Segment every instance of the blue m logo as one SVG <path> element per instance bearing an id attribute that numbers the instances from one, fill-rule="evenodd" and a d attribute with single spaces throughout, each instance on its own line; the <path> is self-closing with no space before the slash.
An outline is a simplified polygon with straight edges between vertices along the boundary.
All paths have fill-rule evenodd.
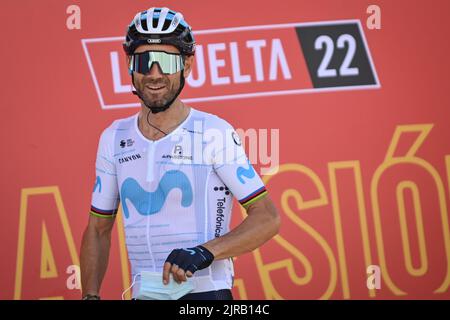
<path id="1" fill-rule="evenodd" d="M 102 187 L 101 180 L 100 176 L 97 176 L 96 179 L 93 191 L 94 193 L 98 187 L 98 189 L 99 191 L 97 192 L 101 193 Z"/>
<path id="2" fill-rule="evenodd" d="M 240 182 L 240 183 L 244 184 L 246 183 L 244 179 L 241 177 L 243 176 L 249 179 L 252 179 L 256 174 L 253 167 L 250 163 L 247 159 L 248 167 L 247 169 L 241 166 L 237 168 L 236 173 L 237 177 Z"/>
<path id="3" fill-rule="evenodd" d="M 145 216 L 154 214 L 160 211 L 164 204 L 168 195 L 172 189 L 179 188 L 182 193 L 181 205 L 184 207 L 188 207 L 192 204 L 193 198 L 193 191 L 189 180 L 185 174 L 178 170 L 170 170 L 163 175 L 156 190 L 152 192 L 148 192 L 142 188 L 136 180 L 132 178 L 127 178 L 122 184 L 120 192 L 123 210 L 125 218 L 129 218 L 130 213 L 125 199 L 129 199 L 136 209 L 140 214 Z"/>

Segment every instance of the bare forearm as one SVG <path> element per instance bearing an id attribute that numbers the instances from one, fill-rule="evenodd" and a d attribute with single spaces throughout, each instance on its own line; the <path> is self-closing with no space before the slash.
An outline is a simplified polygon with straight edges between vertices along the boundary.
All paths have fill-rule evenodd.
<path id="1" fill-rule="evenodd" d="M 216 260 L 225 259 L 249 252 L 259 247 L 278 233 L 280 223 L 278 214 L 270 201 L 265 201 L 263 206 L 254 207 L 249 210 L 249 214 L 243 222 L 231 231 L 223 236 L 212 240 L 204 244 L 205 247 L 214 254 Z"/>
<path id="2" fill-rule="evenodd" d="M 98 232 L 93 228 L 88 227 L 84 233 L 81 249 L 81 276 L 83 295 L 88 294 L 99 294 L 101 284 L 107 268 L 110 248 L 110 233 L 104 233 L 102 234 Z"/>

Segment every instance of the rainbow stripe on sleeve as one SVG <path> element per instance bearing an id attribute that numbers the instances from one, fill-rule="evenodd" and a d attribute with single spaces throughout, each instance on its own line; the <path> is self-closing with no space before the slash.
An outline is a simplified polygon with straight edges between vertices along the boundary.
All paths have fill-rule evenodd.
<path id="1" fill-rule="evenodd" d="M 108 210 L 104 210 L 96 208 L 93 206 L 91 206 L 90 213 L 90 214 L 98 217 L 107 218 L 112 218 L 116 216 L 118 209 Z"/>
<path id="2" fill-rule="evenodd" d="M 253 203 L 267 195 L 267 191 L 265 187 L 266 186 L 263 186 L 250 194 L 247 196 L 239 200 L 239 203 L 246 209 Z"/>

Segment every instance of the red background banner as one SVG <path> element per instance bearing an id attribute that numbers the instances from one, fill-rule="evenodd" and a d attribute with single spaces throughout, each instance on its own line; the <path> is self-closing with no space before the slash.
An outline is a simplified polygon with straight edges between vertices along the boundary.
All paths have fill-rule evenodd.
<path id="1" fill-rule="evenodd" d="M 220 75 L 230 77 L 230 85 L 211 85 L 210 77 L 200 88 L 187 87 L 182 95 L 192 107 L 219 115 L 243 130 L 279 129 L 279 172 L 263 177 L 282 217 L 281 233 L 260 248 L 235 260 L 236 277 L 233 291 L 237 299 L 450 299 L 450 234 L 449 230 L 450 182 L 450 98 L 448 94 L 449 53 L 447 14 L 450 10 L 449 1 L 370 1 L 358 0 L 336 1 L 278 1 L 274 4 L 257 1 L 103 1 L 27 1 L 2 3 L 0 13 L 2 40 L 2 143 L 1 190 L 2 198 L 0 299 L 80 298 L 80 292 L 74 286 L 73 265 L 79 264 L 79 251 L 82 234 L 87 222 L 95 171 L 94 164 L 98 139 L 102 130 L 114 120 L 137 113 L 138 107 L 102 108 L 82 40 L 121 37 L 136 12 L 151 6 L 166 6 L 182 12 L 195 31 L 254 26 L 349 20 L 358 20 L 379 81 L 379 86 L 338 90 L 318 90 L 262 96 L 238 96 L 219 99 L 194 99 L 246 93 L 313 88 L 304 56 L 294 29 L 200 34 L 196 39 L 204 49 L 206 74 L 211 72 L 206 49 L 210 43 L 225 43 L 225 49 L 216 55 L 225 62 Z M 113 235 L 109 268 L 102 287 L 102 297 L 117 300 L 130 281 L 120 224 L 118 220 Z M 105 99 L 108 103 L 138 103 L 130 93 L 113 93 L 111 51 L 119 52 L 120 84 L 129 84 L 119 40 L 97 48 L 101 53 L 93 56 L 92 64 L 97 76 L 110 90 Z M 277 67 L 278 79 L 269 80 L 272 38 L 280 38 L 293 78 L 283 79 L 282 66 Z M 267 46 L 261 51 L 265 80 L 257 83 L 252 51 L 245 51 L 247 40 L 267 39 Z M 237 42 L 242 73 L 251 75 L 250 83 L 234 83 L 230 42 Z M 65 12 L 71 4 L 81 9 L 81 29 L 69 30 L 65 24 L 71 13 Z M 381 29 L 369 29 L 366 23 L 371 14 L 366 11 L 372 3 L 381 9 Z M 372 276 L 367 267 L 380 266 L 381 288 L 368 290 L 367 282 Z M 245 216 L 235 203 L 233 225 L 237 225 Z M 258 155 L 255 168 L 267 166 Z"/>

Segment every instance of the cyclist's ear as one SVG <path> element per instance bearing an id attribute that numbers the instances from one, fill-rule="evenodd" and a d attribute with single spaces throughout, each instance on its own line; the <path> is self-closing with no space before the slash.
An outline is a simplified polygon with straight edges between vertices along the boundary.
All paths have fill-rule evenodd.
<path id="1" fill-rule="evenodd" d="M 186 79 L 189 75 L 192 69 L 192 67 L 194 63 L 194 55 L 187 55 L 186 57 L 185 55 L 185 60 L 184 65 L 185 63 L 184 72 L 184 76 Z"/>

